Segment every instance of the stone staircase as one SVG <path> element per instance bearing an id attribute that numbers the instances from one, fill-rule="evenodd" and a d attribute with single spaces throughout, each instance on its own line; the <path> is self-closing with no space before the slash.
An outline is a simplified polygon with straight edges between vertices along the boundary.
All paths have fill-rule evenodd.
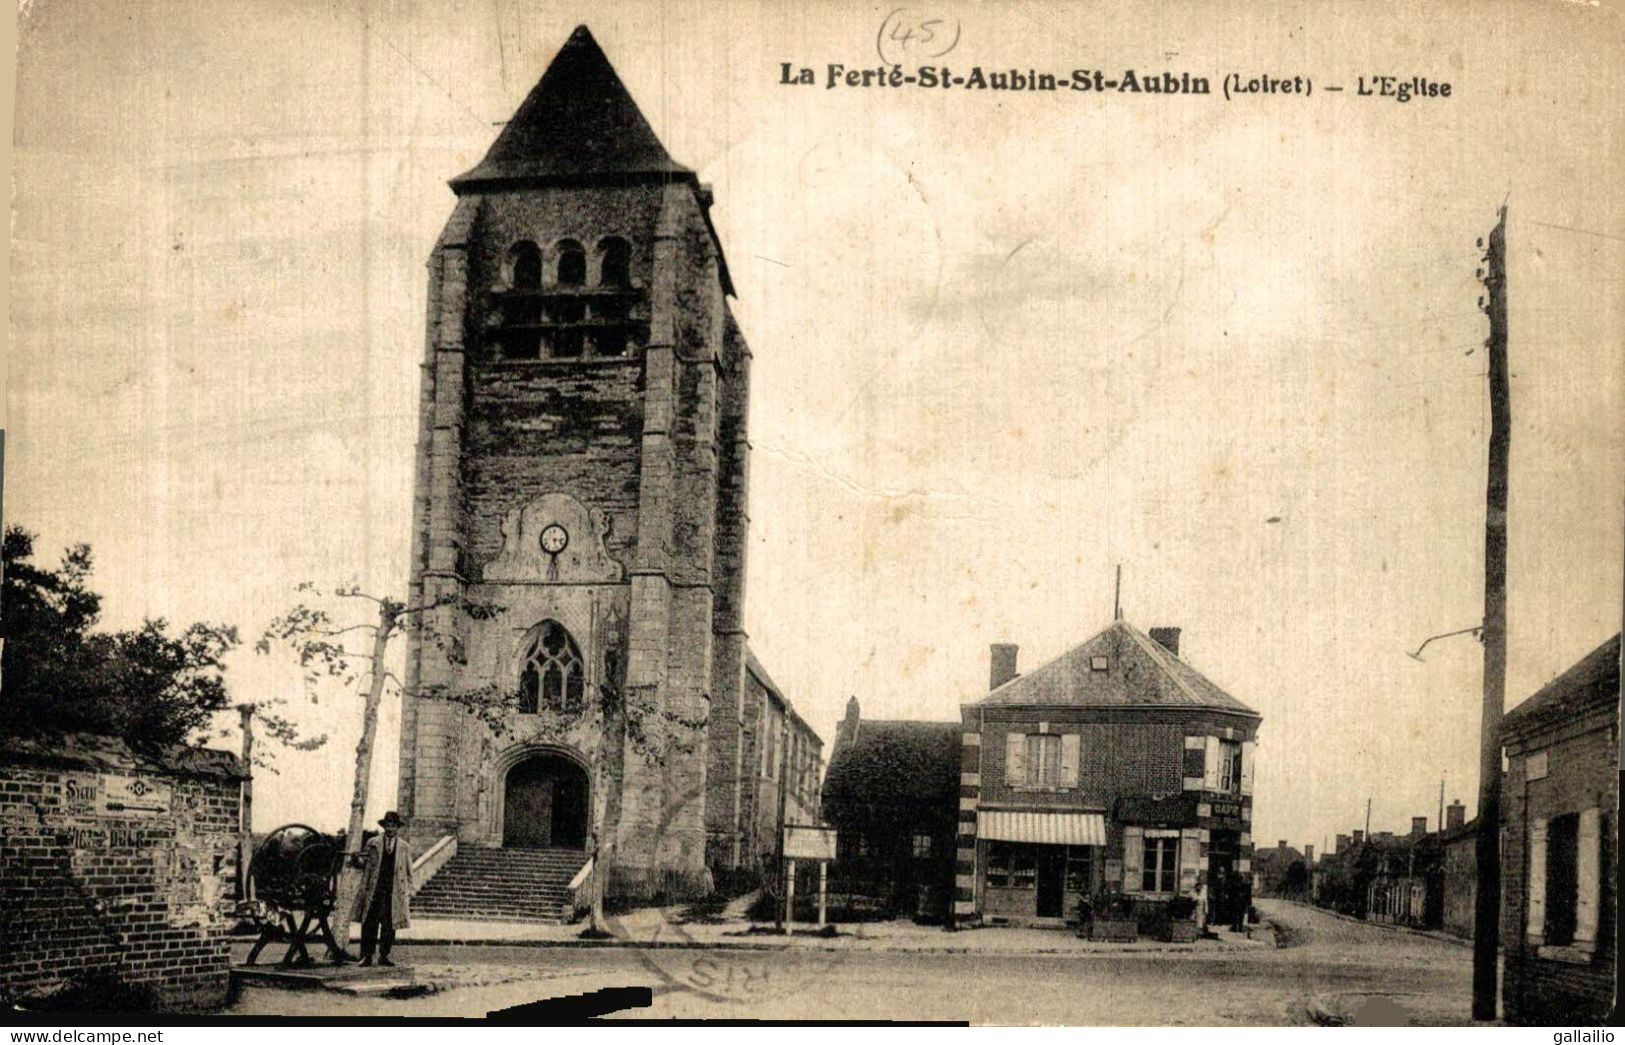
<path id="1" fill-rule="evenodd" d="M 572 849 L 462 848 L 422 886 L 410 903 L 413 916 L 480 921 L 559 923 L 568 921 L 571 914 L 569 884 L 586 862 L 586 852 Z"/>

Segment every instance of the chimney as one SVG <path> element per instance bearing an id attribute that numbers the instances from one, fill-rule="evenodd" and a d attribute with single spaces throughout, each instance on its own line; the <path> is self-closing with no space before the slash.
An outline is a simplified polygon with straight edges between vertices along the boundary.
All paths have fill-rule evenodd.
<path id="1" fill-rule="evenodd" d="M 1426 816 L 1413 816 L 1411 819 L 1411 824 L 1410 837 L 1419 837 L 1428 833 Z"/>
<path id="2" fill-rule="evenodd" d="M 1359 828 L 1352 831 L 1352 844 L 1357 846 L 1363 843 L 1365 839 L 1365 832 Z"/>
<path id="3" fill-rule="evenodd" d="M 1346 834 L 1337 834 L 1335 840 L 1335 846 L 1334 853 L 1344 853 L 1351 847 L 1352 843 L 1350 835 Z"/>
<path id="4" fill-rule="evenodd" d="M 859 702 L 855 696 L 850 696 L 846 706 L 845 716 L 837 727 L 836 746 L 849 746 L 856 742 L 860 716 Z"/>
<path id="5" fill-rule="evenodd" d="M 1017 662 L 1018 644 L 996 643 L 990 646 L 990 676 L 989 689 L 994 689 L 1017 677 Z"/>
<path id="6" fill-rule="evenodd" d="M 1284 852 L 1288 847 L 1286 839 L 1280 839 L 1278 842 L 1277 849 Z"/>
<path id="7" fill-rule="evenodd" d="M 1304 846 L 1304 860 L 1306 865 L 1312 866 L 1314 862 L 1314 846 L 1312 844 Z"/>
<path id="8" fill-rule="evenodd" d="M 1465 807 L 1458 797 L 1446 810 L 1446 830 L 1453 830 L 1463 827 L 1465 823 Z"/>
<path id="9" fill-rule="evenodd" d="M 1181 628 L 1177 627 L 1152 627 L 1149 632 L 1149 637 L 1177 657 L 1179 655 Z"/>

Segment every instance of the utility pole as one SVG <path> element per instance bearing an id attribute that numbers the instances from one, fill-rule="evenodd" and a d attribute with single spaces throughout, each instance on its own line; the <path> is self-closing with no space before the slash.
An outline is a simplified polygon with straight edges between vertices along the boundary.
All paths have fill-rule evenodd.
<path id="1" fill-rule="evenodd" d="M 1370 823 L 1372 798 L 1368 797 L 1365 820 L 1365 838 L 1368 843 L 1371 841 Z"/>
<path id="2" fill-rule="evenodd" d="M 238 844 L 237 895 L 238 900 L 250 900 L 252 886 L 249 874 L 252 856 L 253 762 L 253 718 L 254 708 L 252 704 L 245 704 L 238 707 L 241 720 L 241 758 L 246 775 L 240 786 L 240 819 Z"/>
<path id="3" fill-rule="evenodd" d="M 778 906 L 782 916 L 778 919 L 777 928 L 783 930 L 787 921 L 793 921 L 793 911 L 786 910 L 793 901 L 793 885 L 787 881 L 785 854 L 785 823 L 787 804 L 788 762 L 790 729 L 789 714 L 786 706 L 780 730 L 779 773 L 777 804 L 777 867 L 781 889 L 781 902 Z"/>
<path id="4" fill-rule="evenodd" d="M 1498 734 L 1505 703 L 1506 639 L 1507 618 L 1506 581 L 1508 486 L 1511 417 L 1506 302 L 1505 243 L 1506 208 L 1504 203 L 1489 237 L 1482 273 L 1490 332 L 1487 342 L 1490 413 L 1486 499 L 1484 613 L 1482 634 L 1484 654 L 1478 818 L 1472 1018 L 1488 1022 L 1497 1018 L 1497 983 L 1499 942 L 1501 749 Z"/>
<path id="5" fill-rule="evenodd" d="M 1438 803 L 1438 812 L 1436 822 L 1436 829 L 1442 837 L 1445 826 L 1444 821 L 1444 802 L 1445 780 L 1441 778 Z"/>
<path id="6" fill-rule="evenodd" d="M 1116 580 L 1114 592 L 1114 603 L 1113 620 L 1122 620 L 1121 603 L 1121 588 L 1122 568 L 1120 562 L 1116 567 Z"/>

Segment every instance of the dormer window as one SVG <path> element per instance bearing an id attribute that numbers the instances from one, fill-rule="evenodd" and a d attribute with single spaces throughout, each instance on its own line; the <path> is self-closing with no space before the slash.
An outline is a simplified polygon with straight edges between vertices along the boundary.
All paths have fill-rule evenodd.
<path id="1" fill-rule="evenodd" d="M 566 239 L 559 242 L 556 249 L 557 255 L 556 283 L 561 286 L 581 286 L 585 284 L 587 272 L 586 253 L 580 244 L 574 240 Z"/>

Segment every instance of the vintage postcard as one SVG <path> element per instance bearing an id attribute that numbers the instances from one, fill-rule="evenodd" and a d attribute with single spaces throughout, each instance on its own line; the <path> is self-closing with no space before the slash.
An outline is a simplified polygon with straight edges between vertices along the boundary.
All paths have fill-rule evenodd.
<path id="1" fill-rule="evenodd" d="M 317 1021 L 479 1019 L 533 1025 L 595 1019 L 1266 1027 L 1563 1025 L 1573 1042 L 1603 1042 L 1616 984 L 1620 647 L 1625 555 L 1625 23 L 1613 2 L 963 2 L 192 0 L 30 0 L 17 8 L 0 697 L 0 998 L 18 1017 L 60 1028 Z"/>

